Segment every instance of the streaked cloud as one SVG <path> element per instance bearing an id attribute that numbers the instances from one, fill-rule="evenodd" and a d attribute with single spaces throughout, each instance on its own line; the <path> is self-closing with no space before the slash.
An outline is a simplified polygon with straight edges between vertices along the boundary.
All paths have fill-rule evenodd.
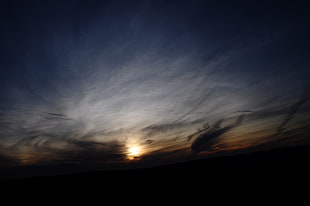
<path id="1" fill-rule="evenodd" d="M 52 162 L 101 164 L 106 163 L 127 163 L 126 155 L 131 144 L 140 146 L 141 152 L 139 159 L 143 164 L 177 160 L 194 158 L 213 153 L 251 151 L 281 146 L 308 144 L 309 124 L 309 108 L 308 59 L 302 46 L 296 46 L 295 39 L 300 43 L 307 40 L 295 38 L 300 34 L 292 30 L 296 25 L 290 24 L 277 27 L 263 26 L 279 22 L 282 12 L 274 19 L 269 15 L 247 15 L 248 7 L 239 7 L 243 12 L 227 8 L 225 15 L 218 4 L 207 6 L 202 1 L 181 3 L 180 10 L 169 4 L 155 1 L 147 1 L 142 3 L 104 3 L 95 8 L 84 2 L 76 3 L 76 8 L 66 5 L 60 6 L 63 10 L 56 16 L 59 3 L 51 4 L 51 10 L 44 14 L 45 7 L 39 4 L 16 17 L 19 21 L 13 23 L 14 28 L 23 30 L 22 34 L 18 33 L 11 53 L 5 49 L 0 50 L 15 61 L 1 65 L 0 112 L 0 161 L 7 165 L 26 164 L 47 164 Z M 4 26 L 7 42 L 13 42 L 11 27 Z M 41 18 L 42 22 L 33 22 Z"/>

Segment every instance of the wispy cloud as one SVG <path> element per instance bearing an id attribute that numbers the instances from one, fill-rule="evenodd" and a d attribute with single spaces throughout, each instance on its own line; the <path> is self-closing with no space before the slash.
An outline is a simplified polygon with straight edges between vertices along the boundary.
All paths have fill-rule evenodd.
<path id="1" fill-rule="evenodd" d="M 32 7 L 29 12 L 23 12 L 17 16 L 25 25 L 15 22 L 17 28 L 24 28 L 19 32 L 10 33 L 11 27 L 3 27 L 10 35 L 3 37 L 11 50 L 1 50 L 1 54 L 12 54 L 10 64 L 1 65 L 0 106 L 0 153 L 6 161 L 13 160 L 60 161 L 79 160 L 83 161 L 120 160 L 125 157 L 128 142 L 133 142 L 144 148 L 144 159 L 150 156 L 162 157 L 166 154 L 180 154 L 186 151 L 186 155 L 192 155 L 190 151 L 201 152 L 223 150 L 227 147 L 233 148 L 250 147 L 253 143 L 262 145 L 291 137 L 292 141 L 297 138 L 293 133 L 300 134 L 309 132 L 307 124 L 309 109 L 309 93 L 299 98 L 299 94 L 305 84 L 307 71 L 285 63 L 285 59 L 299 59 L 293 62 L 299 65 L 307 65 L 307 60 L 292 52 L 290 44 L 284 45 L 284 40 L 289 40 L 288 28 L 265 28 L 260 20 L 253 17 L 254 23 L 235 15 L 235 10 L 229 15 L 218 14 L 200 2 L 191 3 L 179 11 L 173 6 L 149 1 L 142 4 L 128 4 L 125 9 L 118 3 L 110 3 L 103 8 L 73 11 L 71 9 L 80 7 L 70 7 L 71 15 L 63 11 L 59 13 L 30 12 L 42 7 Z M 219 25 L 201 20 L 219 19 Z M 16 33 L 26 35 L 16 39 L 11 39 Z M 44 21 L 33 24 L 33 19 L 44 19 Z M 236 28 L 232 29 L 230 21 L 236 21 Z M 229 21 L 226 16 L 232 17 Z"/>

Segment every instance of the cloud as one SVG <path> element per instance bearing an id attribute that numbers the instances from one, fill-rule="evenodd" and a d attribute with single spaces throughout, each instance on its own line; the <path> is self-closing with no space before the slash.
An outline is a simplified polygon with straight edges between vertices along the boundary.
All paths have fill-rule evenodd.
<path id="1" fill-rule="evenodd" d="M 309 92 L 304 92 L 295 102 L 285 103 L 284 106 L 273 106 L 265 105 L 269 108 L 261 111 L 252 111 L 243 115 L 247 119 L 243 123 L 244 128 L 239 130 L 234 134 L 229 132 L 229 138 L 215 139 L 219 137 L 230 130 L 230 127 L 225 127 L 212 133 L 210 131 L 205 134 L 205 138 L 209 137 L 210 141 L 204 141 L 210 144 L 206 145 L 205 151 L 212 151 L 215 147 L 217 153 L 223 154 L 226 152 L 230 153 L 233 151 L 250 151 L 263 150 L 281 147 L 305 144 L 309 144 L 308 138 L 310 134 L 309 125 L 309 117 L 303 116 L 309 112 L 306 108 L 300 108 L 307 103 L 309 99 Z M 250 126 L 251 130 L 245 130 L 246 126 Z M 243 135 L 244 131 L 249 131 Z M 293 121 L 294 117 L 296 121 Z M 222 122 L 219 121 L 217 124 Z"/>
<path id="2" fill-rule="evenodd" d="M 124 145 L 116 141 L 110 142 L 101 143 L 88 141 L 78 141 L 74 139 L 65 139 L 68 143 L 78 147 L 79 148 L 69 150 L 65 150 L 57 154 L 57 158 L 63 162 L 75 162 L 90 164 L 95 164 L 102 163 L 113 162 L 117 160 L 121 162 L 123 161 L 125 156 L 124 149 Z"/>
<path id="3" fill-rule="evenodd" d="M 10 156 L 0 154 L 0 168 L 2 168 L 14 166 L 18 165 L 19 163 L 16 159 L 9 157 Z"/>
<path id="4" fill-rule="evenodd" d="M 25 137 L 4 151 L 11 151 L 7 153 L 12 155 L 12 151 L 16 158 L 16 162 L 28 164 L 40 163 L 41 164 L 51 163 L 54 161 L 59 161 L 63 163 L 73 163 L 75 162 L 91 164 L 108 162 L 112 162 L 116 160 L 121 161 L 125 158 L 125 147 L 123 143 L 116 141 L 108 141 L 103 143 L 89 140 L 86 138 L 79 140 L 71 137 L 65 138 L 67 137 L 49 136 L 45 135 L 41 134 L 41 135 Z"/>
<path id="5" fill-rule="evenodd" d="M 301 106 L 305 104 L 309 99 L 310 92 L 305 92 L 303 96 L 294 104 L 290 107 L 288 112 L 281 123 L 277 129 L 278 134 L 279 133 L 283 132 L 286 128 L 284 127 L 291 121 L 289 120 L 293 119 L 295 114 L 297 113 Z"/>
<path id="6" fill-rule="evenodd" d="M 185 118 L 189 115 L 193 113 L 198 107 L 199 109 L 199 106 L 203 104 L 206 99 L 210 96 L 211 92 L 206 93 L 208 94 L 203 95 L 201 99 L 195 104 L 193 106 L 190 110 L 177 119 L 176 122 L 180 121 Z"/>
<path id="7" fill-rule="evenodd" d="M 218 138 L 229 131 L 237 127 L 242 124 L 243 119 L 243 115 L 239 116 L 235 122 L 227 126 L 221 128 L 221 125 L 224 120 L 225 119 L 220 120 L 214 124 L 213 129 L 212 127 L 209 131 L 205 132 L 197 137 L 193 142 L 191 146 L 191 149 L 196 152 L 200 152 L 210 150 L 212 150 L 216 148 L 211 148 L 218 142 Z"/>
<path id="8" fill-rule="evenodd" d="M 179 121 L 163 123 L 153 124 L 141 129 L 141 131 L 145 136 L 150 137 L 158 135 L 164 135 L 173 132 L 175 132 L 187 129 L 188 128 L 192 128 L 193 126 L 201 124 L 204 120 L 200 119 L 198 119 L 194 121 L 185 121 L 177 122 Z"/>
<path id="9" fill-rule="evenodd" d="M 174 5 L 158 3 L 154 1 L 141 4 L 126 4 L 112 3 L 103 7 L 84 6 L 70 7 L 64 6 L 61 12 L 54 12 L 57 6 L 46 12 L 39 12 L 14 13 L 16 22 L 3 27 L 2 35 L 6 45 L 1 52 L 7 56 L 11 64 L 1 66 L 0 109 L 0 142 L 6 155 L 11 158 L 46 161 L 52 160 L 82 162 L 121 160 L 128 141 L 141 144 L 147 152 L 158 151 L 158 158 L 171 154 L 169 151 L 191 150 L 196 152 L 213 150 L 229 141 L 240 144 L 250 141 L 263 144 L 269 141 L 278 142 L 279 136 L 297 138 L 289 132 L 307 131 L 307 127 L 297 127 L 301 130 L 292 130 L 297 116 L 304 111 L 308 113 L 304 107 L 308 101 L 307 95 L 292 104 L 292 100 L 300 86 L 300 69 L 293 70 L 281 61 L 292 58 L 298 66 L 307 63 L 295 61 L 302 55 L 282 52 L 298 51 L 284 44 L 285 37 L 281 28 L 270 29 L 266 33 L 261 22 L 267 19 L 254 18 L 250 21 L 242 15 L 235 16 L 235 10 L 226 9 L 213 12 L 212 6 L 197 2 L 175 11 Z M 30 7 L 30 11 L 47 9 L 42 5 Z M 276 65 L 282 71 L 278 73 L 270 65 Z M 44 21 L 33 23 L 32 19 L 44 19 Z M 208 20 L 217 19 L 215 23 L 208 24 Z M 236 26 L 231 27 L 231 22 L 237 22 Z M 270 30 L 275 38 L 269 38 Z M 222 12 L 231 14 L 222 16 Z M 239 134 L 233 134 L 237 129 Z M 305 80 L 308 75 L 303 75 Z M 121 8 L 121 14 L 117 11 Z"/>
<path id="10" fill-rule="evenodd" d="M 47 119 L 62 120 L 73 120 L 73 119 L 68 117 L 67 115 L 54 113 L 48 113 L 47 111 L 46 116 L 45 118 Z"/>
<path id="11" fill-rule="evenodd" d="M 305 144 L 309 143 L 308 138 L 310 134 L 310 124 L 300 124 L 296 127 L 291 127 L 293 126 L 286 127 L 296 116 L 299 113 L 300 117 L 302 114 L 298 112 L 300 111 L 301 107 L 306 104 L 309 100 L 310 92 L 305 90 L 301 96 L 296 101 L 296 102 L 284 109 L 280 110 L 276 111 L 276 108 L 275 109 L 276 112 L 269 112 L 273 115 L 279 116 L 280 115 L 284 115 L 279 124 L 275 129 L 275 131 L 272 135 L 262 138 L 253 148 L 258 148 L 263 149 L 276 147 L 288 145 L 299 144 L 302 142 Z M 308 113 L 307 109 L 302 111 Z M 308 117 L 305 122 L 306 122 L 310 119 Z M 263 116 L 260 117 L 263 118 Z"/>
<path id="12" fill-rule="evenodd" d="M 9 157 L 16 160 L 15 162 L 21 164 L 41 164 L 56 161 L 71 162 L 86 161 L 90 163 L 96 162 L 100 162 L 112 161 L 116 159 L 120 160 L 124 155 L 124 141 L 120 141 L 116 137 L 121 134 L 116 131 L 105 131 L 102 129 L 94 129 L 90 130 L 86 128 L 83 122 L 60 113 L 40 112 L 36 110 L 31 110 L 27 111 L 7 111 L 2 114 L 0 119 L 2 151 Z"/>

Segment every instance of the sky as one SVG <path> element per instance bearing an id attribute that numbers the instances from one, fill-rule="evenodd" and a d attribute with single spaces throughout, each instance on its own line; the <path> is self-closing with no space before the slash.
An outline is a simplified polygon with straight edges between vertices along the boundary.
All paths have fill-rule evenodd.
<path id="1" fill-rule="evenodd" d="M 310 18 L 307 5 L 297 1 L 171 1 L 152 0 L 130 1 L 113 0 L 107 1 L 82 0 L 54 1 L 1 1 L 0 13 L 0 169 L 21 166 L 48 166 L 56 168 L 83 167 L 104 169 L 146 167 L 188 160 L 302 145 L 309 145 L 310 121 L 310 39 Z"/>

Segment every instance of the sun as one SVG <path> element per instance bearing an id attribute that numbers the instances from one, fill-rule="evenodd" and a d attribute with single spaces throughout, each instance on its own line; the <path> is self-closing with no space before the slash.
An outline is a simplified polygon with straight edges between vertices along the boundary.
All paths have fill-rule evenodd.
<path id="1" fill-rule="evenodd" d="M 139 156 L 141 152 L 141 148 L 137 146 L 132 146 L 134 147 L 129 147 L 128 150 L 127 156 L 129 160 L 132 160 L 138 157 L 139 157 Z"/>
<path id="2" fill-rule="evenodd" d="M 135 156 L 139 154 L 140 152 L 140 148 L 138 147 L 133 147 L 129 148 L 129 155 Z"/>

